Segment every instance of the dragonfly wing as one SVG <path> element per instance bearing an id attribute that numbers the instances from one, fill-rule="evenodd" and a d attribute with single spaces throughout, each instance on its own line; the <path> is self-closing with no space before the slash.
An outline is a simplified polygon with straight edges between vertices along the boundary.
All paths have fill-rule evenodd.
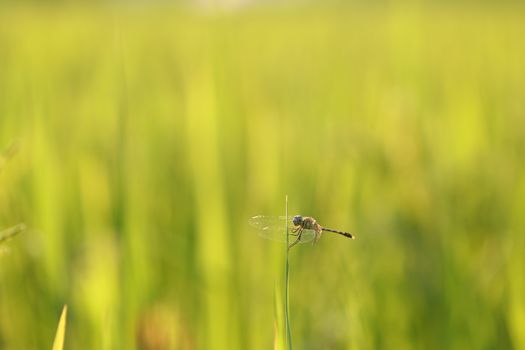
<path id="1" fill-rule="evenodd" d="M 296 240 L 297 235 L 291 231 L 294 227 L 291 216 L 287 220 L 285 216 L 255 216 L 249 219 L 249 223 L 258 230 L 258 234 L 264 238 L 280 242 L 286 242 L 286 236 L 287 228 L 288 226 L 289 240 L 290 243 Z M 303 230 L 301 237 L 300 243 L 305 243 L 309 242 L 315 238 L 315 232 L 312 230 Z"/>
<path id="2" fill-rule="evenodd" d="M 260 230 L 269 229 L 275 229 L 284 228 L 288 225 L 293 224 L 290 217 L 287 223 L 286 216 L 255 216 L 249 219 L 250 225 Z"/>

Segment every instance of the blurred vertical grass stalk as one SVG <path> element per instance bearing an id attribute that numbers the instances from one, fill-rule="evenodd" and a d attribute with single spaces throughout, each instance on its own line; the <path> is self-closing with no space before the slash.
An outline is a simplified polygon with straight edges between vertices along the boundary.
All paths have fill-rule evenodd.
<path id="1" fill-rule="evenodd" d="M 186 138 L 190 169 L 195 200 L 195 212 L 197 263 L 201 274 L 199 282 L 203 300 L 203 311 L 199 337 L 202 342 L 198 347 L 209 349 L 235 349 L 240 347 L 234 341 L 239 338 L 234 332 L 238 331 L 232 311 L 238 306 L 230 296 L 229 281 L 231 270 L 231 256 L 226 209 L 226 197 L 222 169 L 219 137 L 220 129 L 220 121 L 217 113 L 216 88 L 212 73 L 213 67 L 211 62 L 204 60 L 194 65 L 195 69 L 186 76 L 187 101 L 186 106 Z M 209 53 L 203 57 L 211 57 L 211 49 L 204 44 L 202 49 Z"/>

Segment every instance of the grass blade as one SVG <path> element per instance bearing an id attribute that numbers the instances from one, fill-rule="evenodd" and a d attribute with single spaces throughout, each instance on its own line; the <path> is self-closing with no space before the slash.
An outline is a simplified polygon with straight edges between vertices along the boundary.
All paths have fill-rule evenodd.
<path id="1" fill-rule="evenodd" d="M 57 329 L 57 330 L 54 341 L 52 350 L 63 350 L 65 334 L 66 326 L 67 309 L 67 305 L 64 305 L 62 312 Z"/>

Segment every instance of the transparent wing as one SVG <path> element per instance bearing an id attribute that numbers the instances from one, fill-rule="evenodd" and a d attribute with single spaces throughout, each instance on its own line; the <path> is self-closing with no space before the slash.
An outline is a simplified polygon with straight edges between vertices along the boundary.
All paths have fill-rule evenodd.
<path id="1" fill-rule="evenodd" d="M 289 243 L 295 242 L 297 235 L 291 231 L 294 227 L 291 216 L 287 221 L 285 216 L 255 216 L 249 219 L 249 224 L 257 229 L 259 235 L 264 238 L 267 239 L 280 242 L 286 242 L 286 227 L 288 227 L 289 239 Z M 315 231 L 311 230 L 303 230 L 300 242 L 298 243 L 304 243 L 311 242 L 315 237 Z"/>

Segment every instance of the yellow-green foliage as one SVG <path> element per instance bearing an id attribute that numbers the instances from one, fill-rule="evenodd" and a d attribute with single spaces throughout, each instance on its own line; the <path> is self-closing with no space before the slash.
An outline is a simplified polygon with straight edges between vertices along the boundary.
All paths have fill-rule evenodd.
<path id="1" fill-rule="evenodd" d="M 397 6 L 391 1 L 388 6 L 330 6 L 247 9 L 214 15 L 207 11 L 135 6 L 94 8 L 3 7 L 0 11 L 0 149 L 18 140 L 19 151 L 0 172 L 0 228 L 25 221 L 29 231 L 9 242 L 11 253 L 0 259 L 0 349 L 46 349 L 56 328 L 56 310 L 67 302 L 70 312 L 66 348 L 83 349 L 272 349 L 275 337 L 274 287 L 283 280 L 283 247 L 258 238 L 247 225 L 247 219 L 256 214 L 283 215 L 283 197 L 288 193 L 290 213 L 315 216 L 322 225 L 357 233 L 357 241 L 325 233 L 316 246 L 302 245 L 290 251 L 290 315 L 295 349 L 494 349 L 525 348 L 525 234 L 525 141 L 525 15 L 521 8 Z"/>

